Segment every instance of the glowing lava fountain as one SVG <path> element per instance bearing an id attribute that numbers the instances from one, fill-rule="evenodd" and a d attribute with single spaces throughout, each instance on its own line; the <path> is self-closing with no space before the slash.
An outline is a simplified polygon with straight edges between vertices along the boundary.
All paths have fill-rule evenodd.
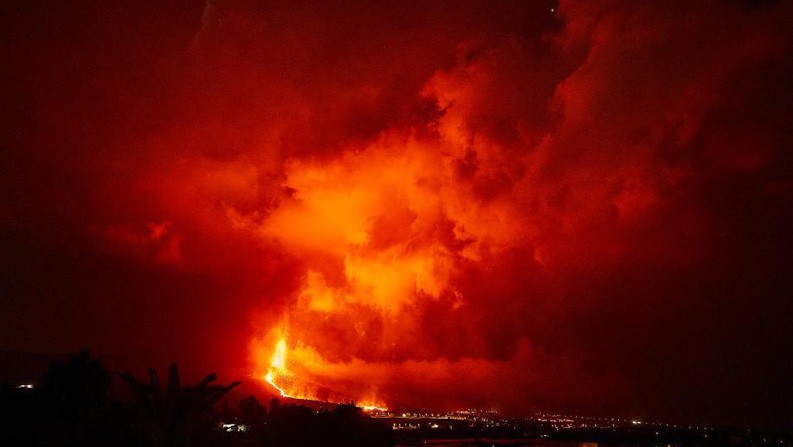
<path id="1" fill-rule="evenodd" d="M 285 338 L 280 338 L 276 344 L 272 357 L 271 357 L 268 370 L 263 379 L 277 390 L 282 397 L 305 400 L 310 400 L 327 402 L 337 404 L 344 403 L 342 399 L 322 398 L 317 391 L 312 391 L 313 387 L 306 383 L 302 383 L 287 367 L 287 342 Z M 355 403 L 357 406 L 367 411 L 377 410 L 382 411 L 387 411 L 387 407 L 382 403 L 375 400 L 362 400 Z"/>

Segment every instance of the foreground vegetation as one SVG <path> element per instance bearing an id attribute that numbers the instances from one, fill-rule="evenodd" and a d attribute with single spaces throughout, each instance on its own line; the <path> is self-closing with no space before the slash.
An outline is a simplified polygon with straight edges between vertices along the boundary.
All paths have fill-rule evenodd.
<path id="1" fill-rule="evenodd" d="M 81 351 L 64 362 L 54 362 L 33 388 L 14 386 L 5 382 L 0 390 L 0 446 L 75 446 L 162 447 L 198 446 L 345 446 L 376 447 L 393 445 L 391 429 L 371 419 L 353 405 L 341 405 L 331 411 L 315 412 L 303 406 L 283 405 L 276 399 L 270 402 L 269 409 L 253 396 L 246 397 L 233 407 L 224 398 L 239 382 L 219 386 L 213 373 L 194 385 L 182 385 L 177 366 L 171 364 L 165 384 L 161 382 L 156 370 L 150 370 L 147 380 L 141 380 L 128 373 L 114 375 L 105 369 L 100 359 L 91 357 L 87 351 Z M 124 383 L 123 390 L 117 391 L 112 386 L 115 377 Z"/>

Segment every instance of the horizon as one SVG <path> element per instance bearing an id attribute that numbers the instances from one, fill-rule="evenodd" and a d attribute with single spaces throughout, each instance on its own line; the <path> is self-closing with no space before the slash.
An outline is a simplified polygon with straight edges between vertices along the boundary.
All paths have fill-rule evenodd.
<path id="1" fill-rule="evenodd" d="M 484 413 L 506 420 L 543 416 L 549 416 L 580 419 L 607 420 L 627 424 L 653 426 L 665 426 L 677 429 L 732 430 L 756 430 L 764 432 L 793 435 L 793 430 L 779 430 L 772 427 L 732 424 L 721 424 L 706 420 L 682 419 L 675 420 L 658 418 L 648 414 L 579 414 L 572 408 L 540 409 L 532 409 L 522 413 L 505 413 L 496 408 L 465 408 L 413 407 L 402 403 L 388 408 L 367 408 L 353 401 L 340 402 L 305 399 L 280 395 L 277 389 L 263 379 L 250 376 L 226 377 L 218 376 L 218 380 L 221 384 L 239 381 L 240 385 L 228 393 L 225 398 L 234 405 L 246 397 L 251 396 L 256 397 L 264 406 L 271 407 L 273 401 L 278 401 L 280 405 L 306 406 L 313 411 L 327 411 L 336 406 L 351 404 L 361 409 L 371 417 L 380 418 L 402 417 L 406 415 L 433 416 L 443 417 L 461 413 Z M 35 389 L 38 381 L 53 363 L 63 361 L 75 353 L 43 353 L 8 351 L 0 351 L 0 384 L 9 384 L 13 387 L 25 385 Z M 135 368 L 123 367 L 109 368 L 108 359 L 100 354 L 87 350 L 105 366 L 115 376 L 114 385 L 123 387 L 123 382 L 118 374 L 136 372 L 132 375 L 143 377 L 152 369 L 163 375 L 167 369 L 164 364 L 160 367 L 139 365 Z M 20 362 L 7 362 L 9 354 L 13 357 L 15 355 L 46 357 L 48 360 L 37 359 L 33 368 Z M 199 375 L 183 377 L 184 381 L 188 383 L 196 382 L 214 371 L 208 371 Z M 7 366 L 12 364 L 26 372 L 22 375 Z M 46 368 L 35 369 L 46 363 Z M 178 366 L 177 362 L 171 362 L 167 365 L 174 364 Z M 35 370 L 35 375 L 29 373 Z"/>

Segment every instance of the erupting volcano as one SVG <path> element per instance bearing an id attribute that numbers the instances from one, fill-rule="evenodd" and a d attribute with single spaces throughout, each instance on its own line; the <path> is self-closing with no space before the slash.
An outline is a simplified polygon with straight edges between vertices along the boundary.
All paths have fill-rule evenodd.
<path id="1" fill-rule="evenodd" d="M 291 381 L 286 370 L 285 360 L 286 354 L 286 340 L 280 339 L 277 344 L 270 363 L 270 367 L 264 377 L 265 381 L 272 385 L 283 397 L 294 397 L 288 394 L 284 389 L 278 386 L 274 381 L 277 377 L 280 383 L 285 379 Z"/>
<path id="2" fill-rule="evenodd" d="M 277 241 L 302 260 L 306 268 L 278 326 L 263 338 L 255 340 L 253 348 L 262 369 L 280 393 L 303 398 L 338 395 L 372 406 L 382 406 L 375 398 L 389 381 L 389 369 L 416 362 L 440 374 L 454 374 L 461 366 L 465 348 L 469 355 L 481 355 L 488 349 L 474 338 L 483 328 L 476 329 L 471 311 L 466 296 L 480 293 L 470 281 L 471 271 L 481 272 L 498 263 L 496 257 L 513 248 L 530 242 L 519 238 L 525 222 L 511 210 L 507 198 L 471 202 L 470 175 L 486 177 L 507 168 L 498 148 L 489 148 L 492 167 L 486 159 L 479 162 L 478 172 L 462 175 L 458 161 L 469 149 L 453 135 L 443 137 L 436 131 L 422 137 L 387 135 L 368 147 L 346 153 L 341 159 L 314 163 L 293 163 L 287 171 L 285 185 L 291 193 L 266 217 L 235 215 L 236 223 Z M 455 346 L 451 339 L 422 342 L 434 318 L 456 319 L 455 338 L 466 332 L 478 345 Z M 287 342 L 280 334 L 287 334 L 292 343 L 286 362 Z M 436 353 L 439 345 L 449 345 L 440 358 Z"/>
<path id="3" fill-rule="evenodd" d="M 295 377 L 287 367 L 287 345 L 285 339 L 280 339 L 277 343 L 267 372 L 264 376 L 264 380 L 279 392 L 282 397 L 304 400 L 310 400 L 334 403 L 342 403 L 353 402 L 364 410 L 386 410 L 387 408 L 376 400 L 361 399 L 356 396 L 343 396 L 323 390 L 318 386 L 306 382 L 300 377 Z M 304 363 L 298 363 L 300 370 L 308 371 L 313 367 L 322 367 L 322 365 L 312 365 Z"/>
<path id="4" fill-rule="evenodd" d="M 4 350 L 69 353 L 85 346 L 113 361 L 145 367 L 177 362 L 186 377 L 210 372 L 260 385 L 258 393 L 382 408 L 485 409 L 517 414 L 543 410 L 588 414 L 786 424 L 790 401 L 793 275 L 793 1 L 756 0 L 639 2 L 630 0 L 330 2 L 244 0 L 81 2 L 0 1 L 0 62 L 5 112 L 0 137 L 0 248 L 0 344 Z"/>

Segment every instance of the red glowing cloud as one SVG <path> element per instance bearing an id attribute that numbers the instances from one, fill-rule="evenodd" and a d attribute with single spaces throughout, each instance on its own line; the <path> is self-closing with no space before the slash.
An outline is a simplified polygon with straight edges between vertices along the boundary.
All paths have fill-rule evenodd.
<path id="1" fill-rule="evenodd" d="M 783 2 L 660 3 L 563 1 L 560 5 L 463 2 L 376 5 L 177 1 L 120 7 L 61 5 L 51 10 L 9 5 L 3 35 L 4 97 L 11 113 L 1 135 L 10 154 L 0 165 L 7 186 L 0 203 L 8 302 L 1 341 L 16 350 L 65 350 L 87 345 L 110 352 L 133 352 L 158 362 L 179 352 L 188 368 L 223 368 L 294 396 L 392 406 L 442 407 L 475 406 L 522 412 L 540 408 L 602 413 L 780 421 L 787 382 L 790 328 L 781 316 L 789 314 L 791 225 L 791 6 Z"/>

